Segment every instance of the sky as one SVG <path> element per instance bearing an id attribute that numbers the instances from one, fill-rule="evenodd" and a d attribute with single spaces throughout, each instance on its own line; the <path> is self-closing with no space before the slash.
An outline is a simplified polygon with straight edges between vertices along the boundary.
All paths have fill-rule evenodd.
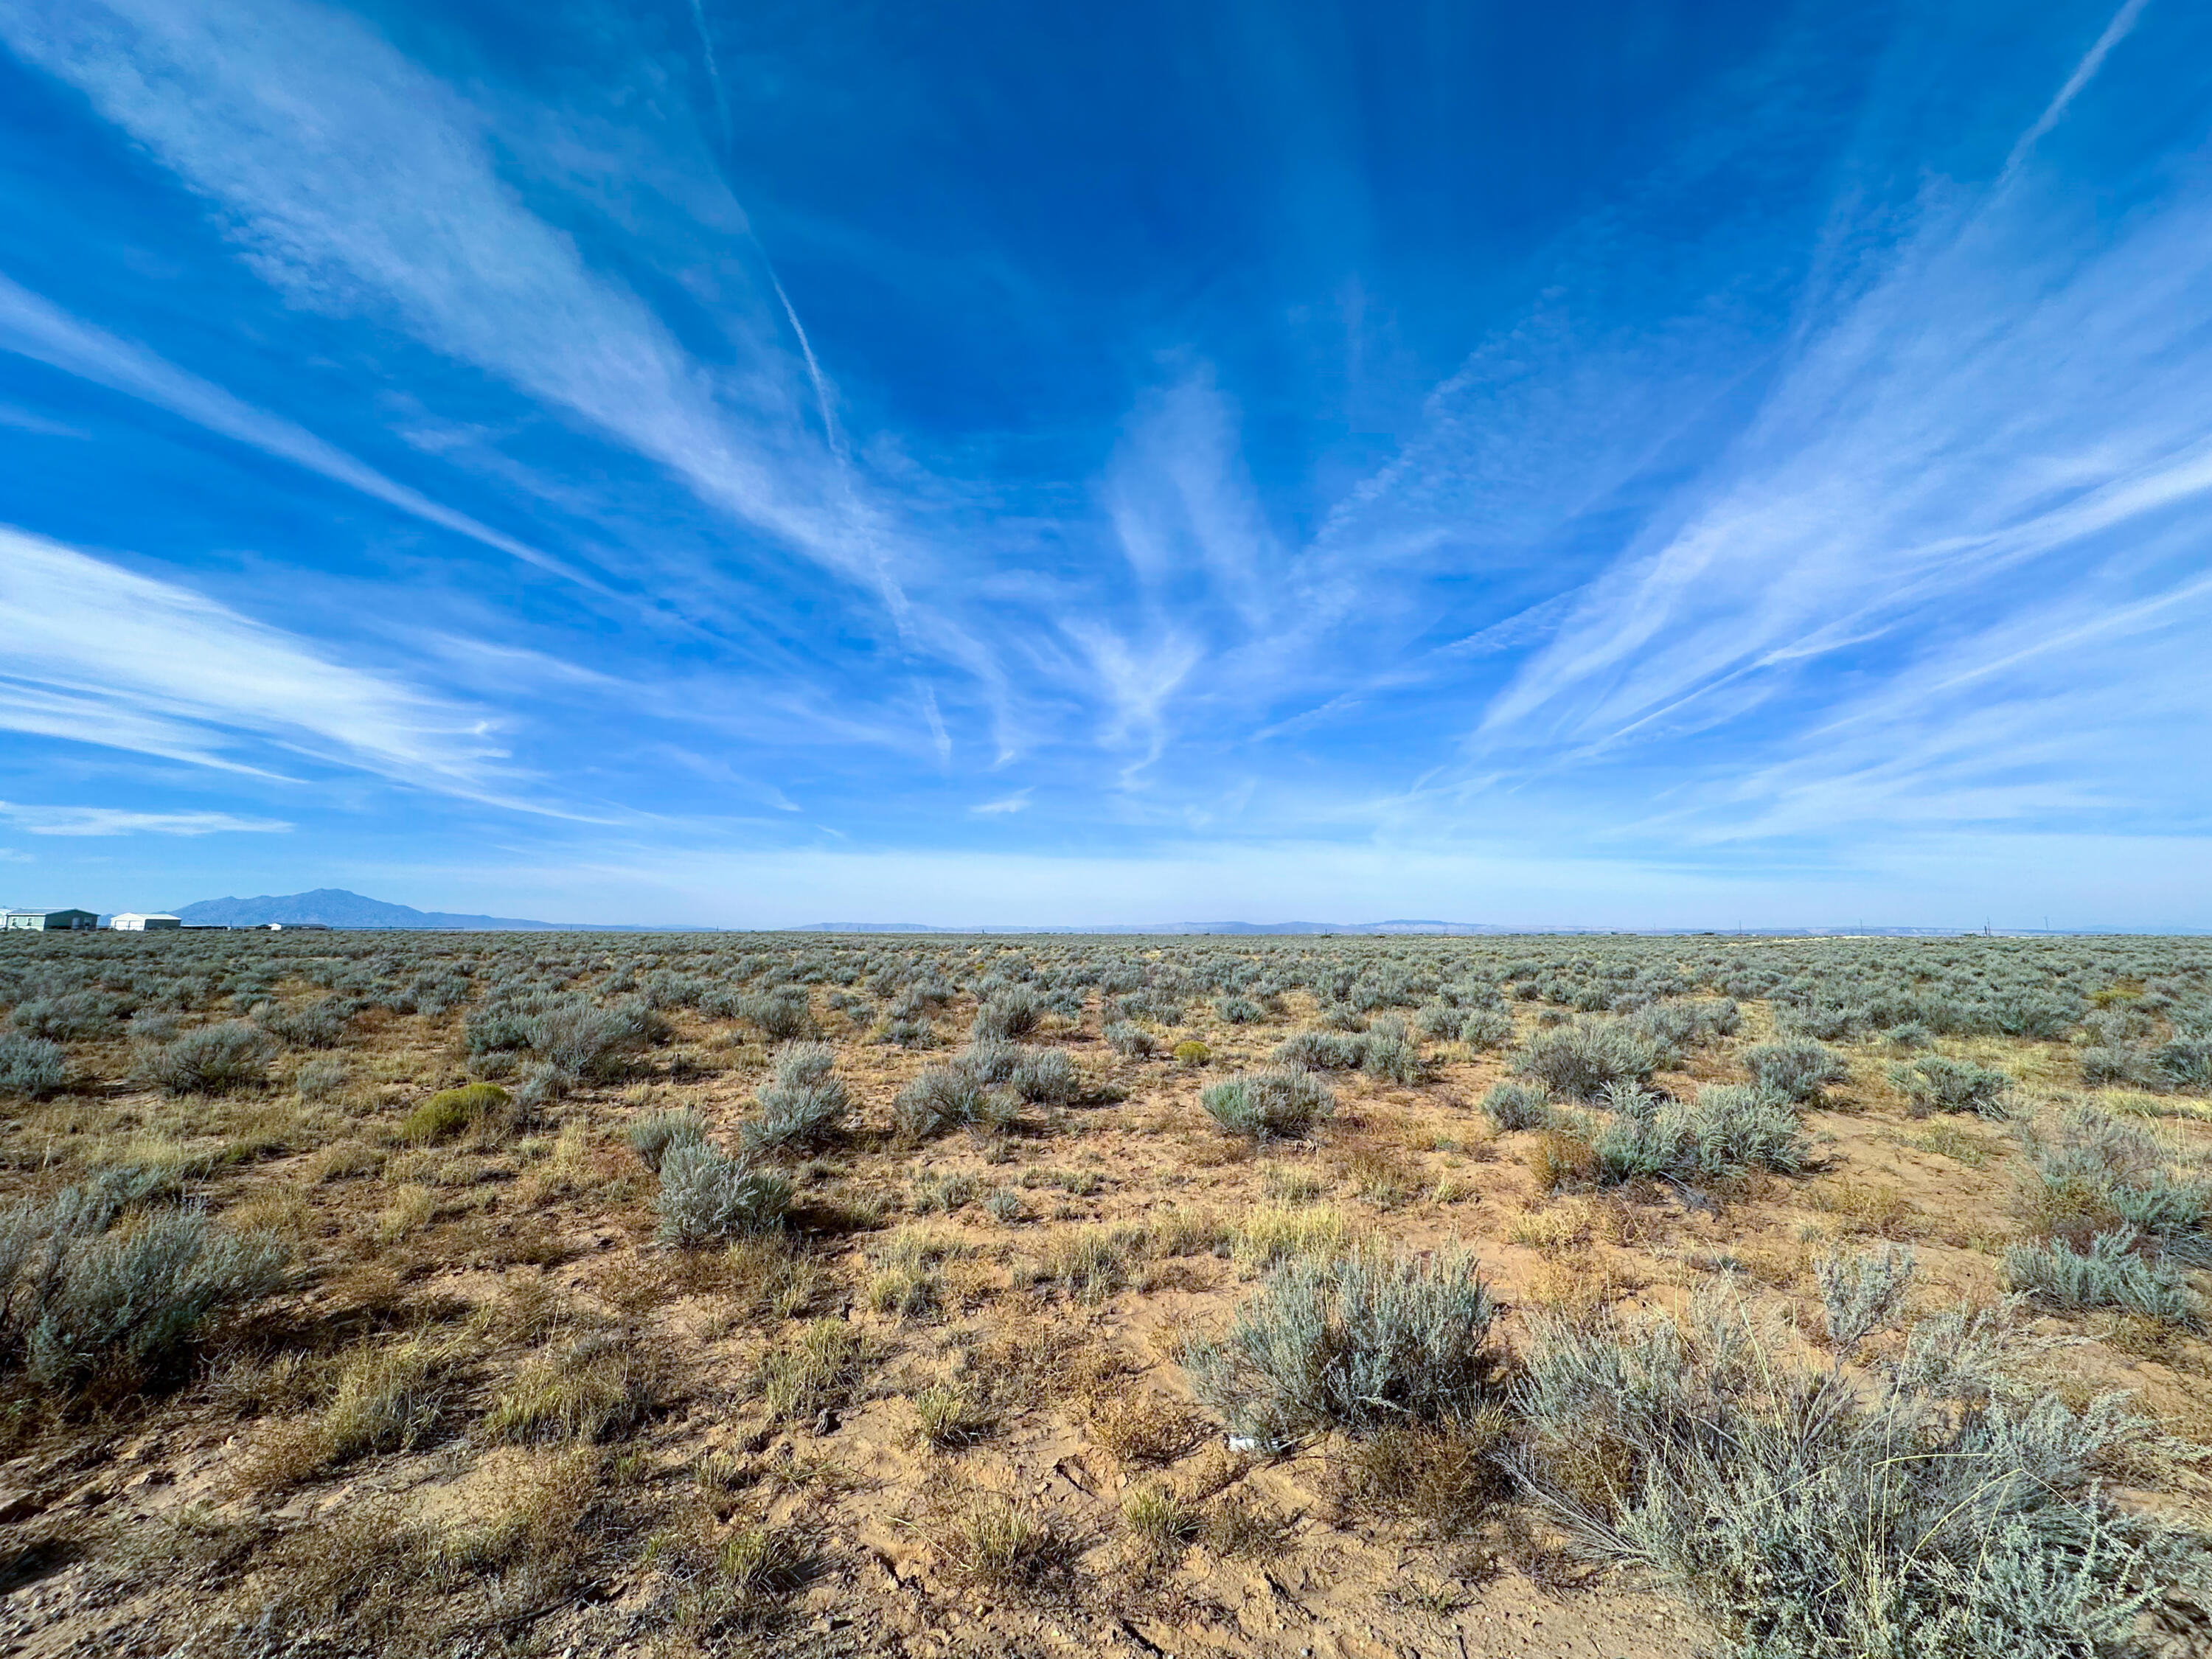
<path id="1" fill-rule="evenodd" d="M 761 927 L 844 921 L 1006 925 L 1415 918 L 1522 926 L 2212 928 L 2212 11 L 2172 0 L 1503 6 L 1481 0 L 902 5 L 607 0 L 0 0 L 0 902 L 118 910 L 336 885 L 425 908 L 572 921 Z"/>

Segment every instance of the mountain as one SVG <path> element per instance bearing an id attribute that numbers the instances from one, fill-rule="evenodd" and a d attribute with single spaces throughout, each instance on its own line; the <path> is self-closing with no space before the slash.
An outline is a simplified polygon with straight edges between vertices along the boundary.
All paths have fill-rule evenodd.
<path id="1" fill-rule="evenodd" d="M 323 889 L 295 895 L 217 898 L 182 906 L 173 913 L 188 924 L 238 927 L 319 923 L 336 928 L 402 929 L 470 931 L 574 931 L 581 926 L 475 915 L 422 911 L 408 906 L 375 900 L 343 890 Z"/>

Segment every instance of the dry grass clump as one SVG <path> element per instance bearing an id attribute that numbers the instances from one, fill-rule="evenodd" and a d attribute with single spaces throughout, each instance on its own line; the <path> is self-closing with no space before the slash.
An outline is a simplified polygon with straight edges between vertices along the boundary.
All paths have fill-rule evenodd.
<path id="1" fill-rule="evenodd" d="M 757 1382 L 769 1412 L 779 1419 L 804 1419 L 848 1405 L 855 1395 L 866 1374 L 866 1345 L 860 1334 L 841 1319 L 828 1316 L 806 1322 L 795 1335 L 772 1347 L 761 1361 Z"/>
<path id="2" fill-rule="evenodd" d="M 1334 1206 L 1294 1202 L 1256 1205 L 1248 1208 L 1236 1224 L 1230 1240 L 1233 1259 L 1249 1267 L 1267 1269 L 1296 1257 L 1331 1258 L 1352 1249 L 1358 1236 L 1345 1212 Z"/>
<path id="3" fill-rule="evenodd" d="M 1902 1241 L 1918 1239 L 1928 1231 L 1924 1218 L 1911 1200 L 1897 1187 L 1846 1178 L 1837 1178 L 1812 1183 L 1802 1191 L 1802 1201 L 1818 1212 L 1829 1216 L 1850 1232 Z"/>
<path id="4" fill-rule="evenodd" d="M 481 1427 L 484 1437 L 494 1442 L 591 1443 L 611 1439 L 633 1431 L 667 1403 L 666 1358 L 653 1345 L 641 1342 L 635 1333 L 602 1330 L 557 1341 L 527 1359 L 514 1380 L 496 1395 Z"/>
<path id="5" fill-rule="evenodd" d="M 1510 1427 L 1504 1411 L 1491 1405 L 1445 1423 L 1386 1428 L 1371 1436 L 1347 1439 L 1328 1466 L 1322 1488 L 1333 1507 L 1346 1519 L 1384 1521 L 1408 1525 L 1420 1536 L 1448 1540 L 1466 1535 L 1492 1517 L 1512 1494 L 1514 1481 L 1499 1458 Z"/>
<path id="6" fill-rule="evenodd" d="M 939 1504 L 932 1517 L 931 1535 L 948 1575 L 964 1584 L 1009 1592 L 1038 1589 L 1064 1575 L 1073 1554 L 1070 1545 L 1042 1511 L 1017 1494 L 973 1487 Z"/>
<path id="7" fill-rule="evenodd" d="M 945 1297 L 944 1263 L 971 1255 L 974 1248 L 957 1237 L 922 1228 L 908 1227 L 899 1230 L 870 1251 L 875 1267 L 866 1290 L 866 1303 L 873 1311 L 908 1320 L 930 1317 L 942 1311 Z"/>
<path id="8" fill-rule="evenodd" d="M 1090 1437 L 1126 1467 L 1158 1467 L 1177 1461 L 1203 1442 L 1209 1430 L 1202 1416 L 1184 1404 L 1152 1395 L 1125 1390 L 1095 1395 L 1085 1407 L 1085 1427 Z"/>
<path id="9" fill-rule="evenodd" d="M 249 1485 L 268 1488 L 293 1486 L 369 1455 L 410 1450 L 437 1435 L 449 1418 L 466 1363 L 464 1346 L 451 1335 L 421 1332 L 404 1338 L 364 1341 L 337 1358 L 323 1408 L 311 1419 L 280 1425 L 258 1446 L 246 1477 Z"/>
<path id="10" fill-rule="evenodd" d="M 1124 1497 L 1120 1511 L 1121 1528 L 1128 1549 L 1141 1565 L 1158 1565 L 1174 1560 L 1204 1535 L 1206 1518 L 1203 1508 L 1164 1483 L 1147 1483 L 1132 1487 Z"/>
<path id="11" fill-rule="evenodd" d="M 998 1415 L 965 1385 L 941 1382 L 930 1385 L 913 1395 L 910 1403 L 915 1419 L 914 1437 L 920 1443 L 941 1451 L 964 1448 L 988 1437 L 998 1425 Z"/>

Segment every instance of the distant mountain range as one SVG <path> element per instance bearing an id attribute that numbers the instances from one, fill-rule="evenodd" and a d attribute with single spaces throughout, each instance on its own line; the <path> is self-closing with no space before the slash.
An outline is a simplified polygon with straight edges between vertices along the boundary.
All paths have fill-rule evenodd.
<path id="1" fill-rule="evenodd" d="M 319 924 L 335 928 L 477 931 L 573 931 L 587 926 L 464 914 L 422 911 L 408 906 L 375 900 L 343 890 L 323 889 L 294 895 L 222 898 L 181 906 L 174 914 L 185 923 L 229 927 Z M 629 931 L 593 927 L 592 931 Z"/>
<path id="2" fill-rule="evenodd" d="M 187 923 L 241 927 L 320 924 L 332 928 L 544 932 L 775 932 L 830 934 L 978 935 L 1035 934 L 1151 935 L 1386 935 L 1493 936 L 1522 933 L 1575 934 L 1621 932 L 1686 933 L 1714 930 L 1513 927 L 1427 920 L 1399 920 L 1360 923 L 1309 922 L 1179 922 L 1139 925 L 951 927 L 897 922 L 835 922 L 781 929 L 716 929 L 626 924 L 558 923 L 479 915 L 427 911 L 368 897 L 343 890 L 323 889 L 301 894 L 208 900 L 180 907 L 174 914 Z M 1748 930 L 1768 937 L 1814 937 L 1856 934 L 1895 937 L 1949 937 L 1963 929 L 1877 927 Z"/>

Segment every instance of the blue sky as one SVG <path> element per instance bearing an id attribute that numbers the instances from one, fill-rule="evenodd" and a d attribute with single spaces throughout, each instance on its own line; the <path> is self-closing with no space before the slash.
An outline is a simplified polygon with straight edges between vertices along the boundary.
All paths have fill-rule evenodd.
<path id="1" fill-rule="evenodd" d="M 725 0 L 331 5 L 295 0 L 0 0 L 0 899 L 125 908 L 332 884 L 434 908 L 596 921 L 1058 922 L 1414 916 L 1528 924 L 2212 926 L 2212 13 L 2172 0 L 2044 4 L 729 5 Z"/>

